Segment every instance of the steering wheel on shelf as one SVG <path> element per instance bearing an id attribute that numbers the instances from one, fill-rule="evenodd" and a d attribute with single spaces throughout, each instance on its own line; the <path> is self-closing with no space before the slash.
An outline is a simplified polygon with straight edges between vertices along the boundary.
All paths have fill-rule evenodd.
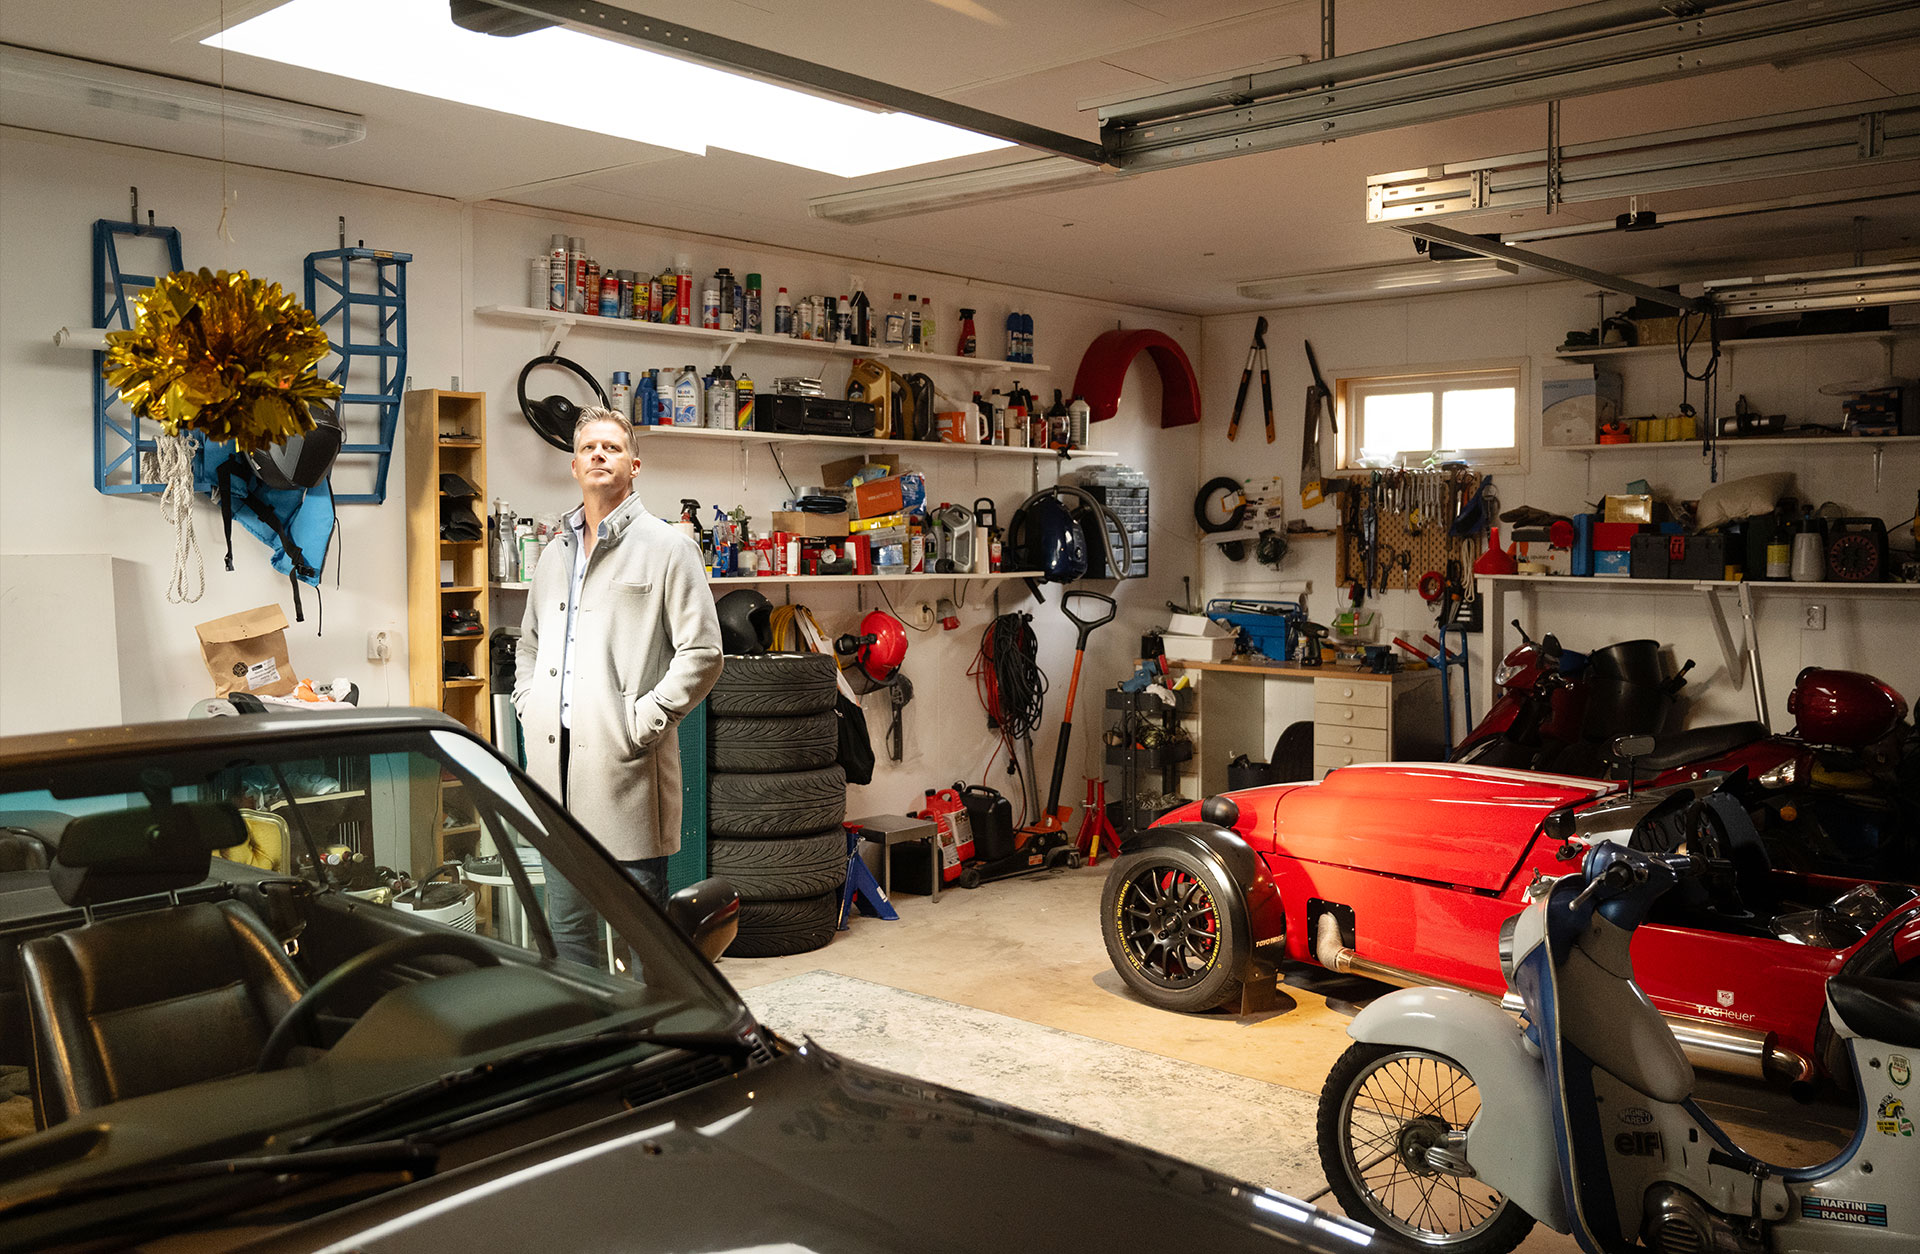
<path id="1" fill-rule="evenodd" d="M 272 1030 L 262 1048 L 255 1070 L 263 1073 L 281 1068 L 295 1044 L 318 1044 L 314 1036 L 314 1021 L 325 1006 L 396 965 L 429 954 L 443 954 L 467 959 L 483 966 L 501 965 L 502 959 L 489 943 L 471 932 L 431 932 L 395 938 L 358 954 L 333 969 L 312 985 Z"/>

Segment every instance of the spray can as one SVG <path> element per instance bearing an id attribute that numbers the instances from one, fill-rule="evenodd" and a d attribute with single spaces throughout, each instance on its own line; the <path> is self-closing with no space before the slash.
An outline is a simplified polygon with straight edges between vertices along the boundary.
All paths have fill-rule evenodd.
<path id="1" fill-rule="evenodd" d="M 632 411 L 632 388 L 629 373 L 625 371 L 617 371 L 612 374 L 609 390 L 610 407 L 613 411 L 631 419 Z"/>
<path id="2" fill-rule="evenodd" d="M 773 335 L 791 337 L 795 334 L 794 323 L 794 310 L 785 287 L 780 287 L 777 292 L 773 318 Z"/>
<path id="3" fill-rule="evenodd" d="M 620 316 L 621 296 L 621 283 L 617 272 L 607 271 L 602 274 L 600 282 L 597 309 L 599 316 L 611 318 Z"/>
<path id="4" fill-rule="evenodd" d="M 733 286 L 733 302 L 734 318 L 733 329 L 737 331 L 744 331 L 746 327 L 746 310 L 745 289 L 737 276 Z"/>
<path id="5" fill-rule="evenodd" d="M 1034 361 L 1034 321 L 1032 315 L 1027 313 L 1021 313 L 1021 349 L 1023 362 L 1030 363 Z"/>
<path id="6" fill-rule="evenodd" d="M 828 342 L 838 342 L 840 338 L 840 304 L 833 295 L 822 296 L 821 338 Z"/>
<path id="7" fill-rule="evenodd" d="M 637 277 L 634 271 L 624 269 L 617 272 L 619 283 L 619 300 L 617 314 L 619 318 L 630 320 L 634 317 L 635 294 L 637 285 Z"/>
<path id="8" fill-rule="evenodd" d="M 745 330 L 753 334 L 762 334 L 762 279 L 759 273 L 749 273 L 746 277 L 744 298 Z"/>
<path id="9" fill-rule="evenodd" d="M 755 386 L 750 377 L 743 374 L 737 382 L 737 395 L 735 413 L 735 429 L 740 430 L 754 430 L 754 406 Z"/>
<path id="10" fill-rule="evenodd" d="M 529 275 L 528 304 L 532 309 L 550 308 L 550 257 L 544 254 L 530 258 L 528 267 Z"/>
<path id="11" fill-rule="evenodd" d="M 692 266 L 690 257 L 683 255 L 675 258 L 674 273 L 677 288 L 676 325 L 693 326 L 695 293 L 693 286 Z"/>
<path id="12" fill-rule="evenodd" d="M 674 382 L 672 419 L 671 426 L 699 426 L 701 419 L 701 393 L 700 378 L 695 366 L 687 364 Z"/>
<path id="13" fill-rule="evenodd" d="M 714 329 L 732 331 L 736 329 L 735 319 L 738 306 L 735 302 L 735 286 L 732 273 L 728 267 L 721 267 L 715 273 L 711 282 L 716 304 Z"/>
<path id="14" fill-rule="evenodd" d="M 545 303 L 546 307 L 553 310 L 565 310 L 567 306 L 567 293 L 569 269 L 569 238 L 563 234 L 554 234 L 551 238 L 549 254 L 549 288 Z"/>
<path id="15" fill-rule="evenodd" d="M 654 396 L 654 409 L 650 420 L 653 425 L 672 425 L 673 381 L 671 377 L 656 368 L 648 373 L 652 376 Z"/>
<path id="16" fill-rule="evenodd" d="M 916 294 L 908 293 L 905 311 L 905 325 L 904 348 L 908 351 L 915 352 L 922 351 L 922 312 L 919 298 Z"/>
<path id="17" fill-rule="evenodd" d="M 590 258 L 585 262 L 582 292 L 582 312 L 591 315 L 597 315 L 600 307 L 601 279 L 601 269 L 598 261 Z"/>
<path id="18" fill-rule="evenodd" d="M 679 305 L 677 276 L 671 271 L 665 271 L 654 280 L 653 287 L 657 295 L 653 300 L 654 315 L 652 320 L 658 323 L 673 324 L 677 322 Z"/>
<path id="19" fill-rule="evenodd" d="M 836 317 L 836 330 L 838 338 L 842 343 L 853 344 L 853 331 L 854 313 L 851 297 L 844 294 L 839 298 L 838 311 Z"/>
<path id="20" fill-rule="evenodd" d="M 568 289 L 566 295 L 566 309 L 570 312 L 580 313 L 585 311 L 584 297 L 587 261 L 584 237 L 568 237 Z"/>
<path id="21" fill-rule="evenodd" d="M 920 318 L 920 351 L 933 353 L 935 337 L 934 315 L 932 310 L 930 297 L 923 297 Z"/>
<path id="22" fill-rule="evenodd" d="M 977 339 L 974 321 L 975 309 L 963 308 L 958 312 L 961 320 L 956 354 L 963 357 L 974 357 L 977 350 Z"/>
<path id="23" fill-rule="evenodd" d="M 1006 346 L 1004 360 L 1014 362 L 1020 362 L 1020 315 L 1016 312 L 1009 312 L 1005 324 Z"/>
<path id="24" fill-rule="evenodd" d="M 703 289 L 701 299 L 701 326 L 706 329 L 715 330 L 720 329 L 720 302 L 718 288 L 710 285 Z"/>
<path id="25" fill-rule="evenodd" d="M 873 344 L 873 326 L 870 300 L 865 293 L 862 277 L 851 276 L 852 295 L 849 299 L 851 333 L 848 338 L 853 345 L 867 348 Z"/>

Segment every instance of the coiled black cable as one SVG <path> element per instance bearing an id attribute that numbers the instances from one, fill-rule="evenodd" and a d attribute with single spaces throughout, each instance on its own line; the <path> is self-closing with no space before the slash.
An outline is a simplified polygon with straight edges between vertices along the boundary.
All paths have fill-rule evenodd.
<path id="1" fill-rule="evenodd" d="M 1047 680 L 1037 663 L 1037 639 L 1030 625 L 1032 615 L 1022 612 L 1011 612 L 992 619 L 983 633 L 980 651 L 969 673 L 975 678 L 983 708 L 1006 740 L 1015 740 L 1032 735 L 1043 716 Z"/>

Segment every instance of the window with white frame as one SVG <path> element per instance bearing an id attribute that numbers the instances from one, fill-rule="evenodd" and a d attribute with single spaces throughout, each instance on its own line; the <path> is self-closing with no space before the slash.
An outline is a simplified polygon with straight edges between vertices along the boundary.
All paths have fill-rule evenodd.
<path id="1" fill-rule="evenodd" d="M 1479 466 L 1520 466 L 1518 399 L 1523 379 L 1518 364 L 1494 367 L 1341 378 L 1336 388 L 1342 424 L 1342 466 L 1418 465 L 1434 452 Z"/>

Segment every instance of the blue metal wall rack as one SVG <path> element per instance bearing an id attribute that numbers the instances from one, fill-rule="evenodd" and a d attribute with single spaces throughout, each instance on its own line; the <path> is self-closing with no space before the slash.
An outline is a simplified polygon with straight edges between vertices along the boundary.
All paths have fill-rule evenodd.
<path id="1" fill-rule="evenodd" d="M 98 219 L 93 225 L 92 325 L 98 330 L 132 330 L 134 298 L 157 283 L 158 276 L 131 274 L 121 268 L 117 242 L 124 238 L 154 238 L 165 244 L 172 273 L 183 268 L 180 234 L 177 229 Z M 118 395 L 105 383 L 103 351 L 93 353 L 94 466 L 97 491 L 110 495 L 157 494 L 164 490 L 164 484 L 145 480 L 139 456 L 156 448 L 152 434 L 142 435 L 142 418 L 121 406 L 124 422 L 111 411 L 118 403 Z"/>
<path id="2" fill-rule="evenodd" d="M 349 437 L 340 450 L 341 458 L 374 458 L 372 491 L 335 494 L 335 502 L 383 504 L 406 376 L 406 266 L 411 254 L 359 247 L 309 253 L 305 262 L 305 301 L 327 333 L 339 361 L 329 377 L 345 389 L 338 401 L 340 423 Z M 371 263 L 371 288 L 353 291 L 356 263 Z M 371 326 L 364 322 L 356 329 L 354 313 L 358 307 L 372 310 Z M 363 433 L 371 427 L 377 439 L 354 441 L 356 431 Z M 323 287 L 329 303 L 324 309 L 319 302 Z M 367 266 L 359 267 L 365 282 Z"/>

